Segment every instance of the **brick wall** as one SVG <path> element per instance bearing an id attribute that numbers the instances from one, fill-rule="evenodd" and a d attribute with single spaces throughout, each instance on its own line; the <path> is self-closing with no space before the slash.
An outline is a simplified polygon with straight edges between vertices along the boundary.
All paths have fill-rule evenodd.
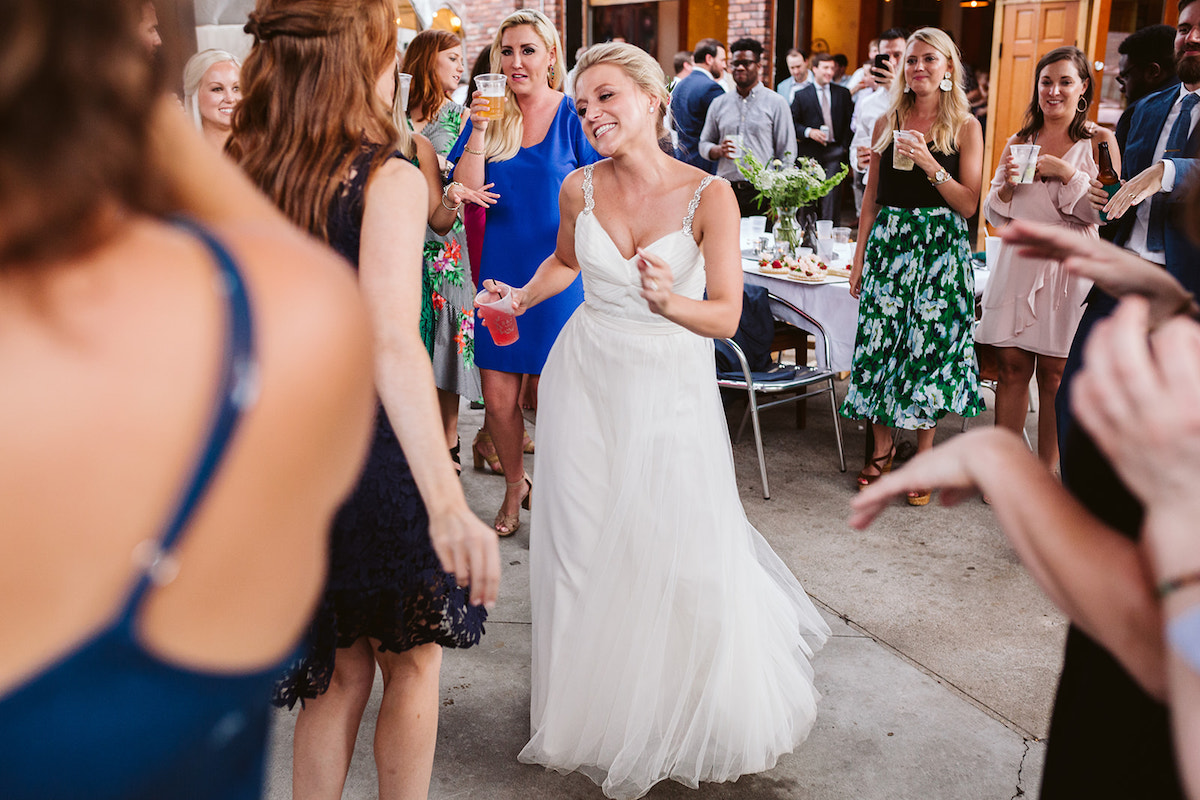
<path id="1" fill-rule="evenodd" d="M 764 48 L 763 61 L 761 72 L 764 83 L 769 85 L 773 74 L 774 28 L 773 20 L 774 4 L 771 0 L 730 0 L 728 6 L 728 45 L 742 37 L 752 38 L 762 43 Z"/>
<path id="2" fill-rule="evenodd" d="M 515 10 L 528 7 L 543 11 L 557 27 L 561 38 L 562 4 L 565 0 L 547 0 L 543 3 L 536 0 L 472 0 L 468 6 L 464 3 L 464 18 L 465 48 L 468 71 L 481 50 L 492 43 L 497 29 L 504 19 Z"/>

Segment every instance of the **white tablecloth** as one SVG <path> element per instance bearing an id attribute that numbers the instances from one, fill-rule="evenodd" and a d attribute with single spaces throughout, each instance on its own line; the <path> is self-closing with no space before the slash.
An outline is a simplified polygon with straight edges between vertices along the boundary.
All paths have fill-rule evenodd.
<path id="1" fill-rule="evenodd" d="M 817 341 L 816 353 L 818 365 L 839 372 L 850 371 L 852 363 L 858 319 L 858 300 L 850 296 L 848 279 L 834 283 L 808 284 L 791 280 L 780 276 L 764 275 L 757 272 L 757 260 L 743 259 L 744 282 L 764 287 L 773 294 L 788 301 L 817 320 L 824 329 L 828 339 L 831 363 L 826 365 L 819 333 L 804 320 L 789 312 L 784 313 L 784 320 L 813 334 Z M 989 274 L 986 270 L 975 269 L 975 296 L 981 296 Z"/>

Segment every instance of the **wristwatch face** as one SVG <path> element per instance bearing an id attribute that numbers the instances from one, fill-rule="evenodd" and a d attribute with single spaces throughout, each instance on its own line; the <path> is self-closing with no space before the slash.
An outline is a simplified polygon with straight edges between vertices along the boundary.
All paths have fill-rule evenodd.
<path id="1" fill-rule="evenodd" d="M 934 184 L 939 184 L 945 182 L 949 179 L 948 173 L 944 170 L 939 170 L 935 173 L 934 180 Z"/>

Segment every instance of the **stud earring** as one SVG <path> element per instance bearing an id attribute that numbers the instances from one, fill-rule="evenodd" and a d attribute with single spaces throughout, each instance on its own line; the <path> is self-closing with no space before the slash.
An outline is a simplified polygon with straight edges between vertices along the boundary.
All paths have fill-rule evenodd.
<path id="1" fill-rule="evenodd" d="M 947 72 L 939 85 L 940 90 L 944 92 L 950 92 L 953 87 L 951 80 L 951 73 Z"/>

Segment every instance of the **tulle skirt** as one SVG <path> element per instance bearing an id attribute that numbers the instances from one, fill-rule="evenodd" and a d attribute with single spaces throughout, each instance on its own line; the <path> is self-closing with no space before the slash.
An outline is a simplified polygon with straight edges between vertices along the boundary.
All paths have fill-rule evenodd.
<path id="1" fill-rule="evenodd" d="M 584 306 L 571 318 L 551 351 L 540 386 L 535 500 L 531 523 L 531 587 L 533 603 L 532 737 L 518 758 L 563 772 L 579 771 L 596 781 L 610 798 L 641 798 L 656 782 L 669 778 L 694 787 L 701 781 L 724 781 L 768 769 L 805 739 L 814 721 L 818 697 L 809 660 L 830 632 L 793 575 L 746 519 L 736 487 L 729 438 L 715 380 L 712 342 L 667 322 L 649 323 L 609 317 Z"/>

